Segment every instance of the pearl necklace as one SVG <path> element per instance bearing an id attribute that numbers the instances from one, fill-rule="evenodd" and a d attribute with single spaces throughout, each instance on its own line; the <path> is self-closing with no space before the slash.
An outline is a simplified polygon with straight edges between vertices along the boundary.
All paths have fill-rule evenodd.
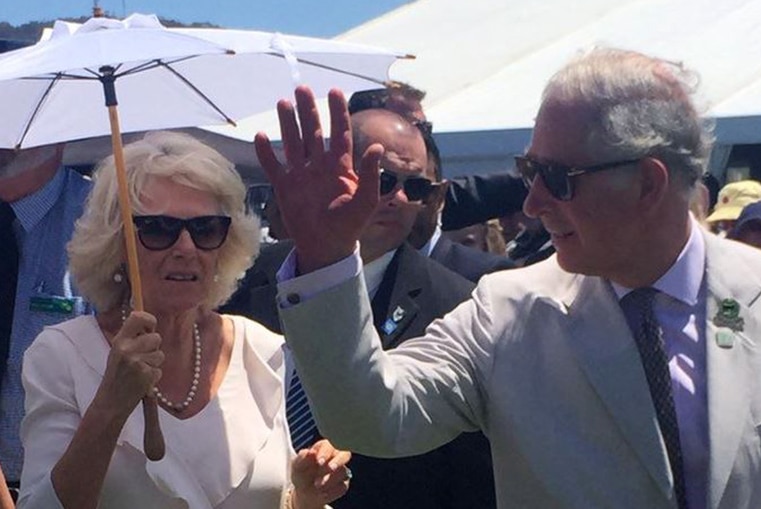
<path id="1" fill-rule="evenodd" d="M 193 326 L 194 346 L 194 370 L 193 379 L 187 395 L 184 401 L 180 403 L 176 403 L 168 400 L 161 392 L 156 385 L 152 390 L 156 398 L 163 404 L 176 412 L 180 412 L 186 409 L 192 402 L 196 394 L 200 378 L 201 354 L 201 339 L 198 325 L 194 322 Z M 126 321 L 127 315 L 126 307 L 123 307 L 121 311 L 122 322 Z"/>

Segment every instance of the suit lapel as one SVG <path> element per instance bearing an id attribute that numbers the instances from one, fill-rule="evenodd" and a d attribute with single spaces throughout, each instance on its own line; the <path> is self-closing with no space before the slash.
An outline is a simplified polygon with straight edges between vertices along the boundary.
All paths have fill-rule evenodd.
<path id="1" fill-rule="evenodd" d="M 672 482 L 666 449 L 662 441 L 653 404 L 637 347 L 612 288 L 600 278 L 580 276 L 580 284 L 573 285 L 571 291 L 563 300 L 567 307 L 570 320 L 568 338 L 580 364 L 593 388 L 609 410 L 612 417 L 665 497 L 671 498 Z"/>
<path id="2" fill-rule="evenodd" d="M 419 295 L 421 288 L 414 276 L 414 271 L 409 271 L 409 258 L 407 254 L 408 247 L 404 243 L 398 250 L 394 258 L 385 271 L 381 284 L 372 302 L 372 309 L 376 328 L 380 336 L 384 349 L 394 348 L 401 340 L 402 336 L 419 312 L 419 306 L 414 300 Z"/>
<path id="3" fill-rule="evenodd" d="M 748 282 L 749 274 L 741 274 L 732 264 L 731 258 L 716 252 L 721 248 L 708 238 L 706 242 L 707 257 L 706 350 L 707 362 L 708 414 L 710 442 L 709 507 L 714 509 L 719 506 L 735 461 L 740 443 L 752 417 L 750 413 L 753 385 L 747 382 L 759 373 L 754 373 L 751 361 L 757 353 L 753 342 L 748 338 L 758 338 L 761 334 L 761 326 L 747 308 L 759 297 L 758 282 Z M 734 325 L 735 331 L 718 317 L 723 299 L 733 299 L 738 305 L 742 326 Z"/>

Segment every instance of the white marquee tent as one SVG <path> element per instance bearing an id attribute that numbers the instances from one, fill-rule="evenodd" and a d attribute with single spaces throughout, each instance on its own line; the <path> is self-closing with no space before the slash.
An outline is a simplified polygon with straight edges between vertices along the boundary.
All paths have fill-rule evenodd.
<path id="1" fill-rule="evenodd" d="M 761 144 L 761 0 L 416 0 L 340 35 L 338 39 L 396 49 L 416 55 L 417 59 L 397 62 L 391 69 L 391 78 L 406 81 L 428 92 L 424 105 L 442 151 L 447 176 L 506 169 L 512 164 L 512 155 L 522 152 L 528 142 L 543 85 L 554 72 L 578 52 L 598 44 L 633 49 L 681 62 L 701 73 L 701 98 L 708 115 L 716 118 L 716 145 L 710 167 L 721 178 L 733 144 Z M 262 180 L 251 143 L 256 130 L 264 130 L 274 138 L 280 137 L 274 112 L 241 121 L 238 128 L 213 128 L 193 131 L 246 169 L 250 180 Z M 77 162 L 80 152 L 86 160 L 98 151 L 85 141 L 66 148 L 70 161 Z"/>
<path id="2" fill-rule="evenodd" d="M 724 167 L 731 144 L 761 143 L 761 0 L 485 0 L 418 0 L 339 36 L 342 40 L 400 48 L 417 56 L 416 60 L 397 63 L 392 69 L 393 77 L 424 89 L 428 94 L 423 105 L 439 136 L 450 174 L 476 166 L 488 167 L 501 164 L 526 146 L 544 82 L 579 51 L 598 44 L 633 49 L 681 62 L 699 72 L 701 97 L 709 115 L 716 118 L 717 147 L 711 165 L 715 172 Z"/>

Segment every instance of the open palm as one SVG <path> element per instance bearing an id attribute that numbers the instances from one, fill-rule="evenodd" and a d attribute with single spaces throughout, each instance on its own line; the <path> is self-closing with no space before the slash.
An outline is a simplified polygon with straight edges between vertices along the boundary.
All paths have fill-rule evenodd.
<path id="1" fill-rule="evenodd" d="M 295 92 L 296 108 L 288 101 L 282 100 L 277 104 L 286 164 L 278 162 L 267 136 L 258 132 L 255 141 L 257 155 L 273 187 L 283 219 L 296 248 L 299 272 L 303 274 L 331 264 L 352 254 L 361 232 L 378 202 L 378 166 L 383 150 L 380 145 L 372 145 L 363 155 L 358 169 L 353 166 L 353 147 L 349 114 L 343 94 L 337 90 L 331 90 L 328 97 L 331 121 L 331 129 L 328 147 L 324 143 L 323 132 L 313 93 L 306 87 L 298 87 Z"/>

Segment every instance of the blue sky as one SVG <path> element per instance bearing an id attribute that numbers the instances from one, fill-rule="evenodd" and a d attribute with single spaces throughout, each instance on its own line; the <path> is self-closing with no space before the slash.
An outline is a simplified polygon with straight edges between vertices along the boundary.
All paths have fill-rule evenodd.
<path id="1" fill-rule="evenodd" d="M 205 21 L 228 28 L 245 28 L 324 37 L 334 36 L 412 0 L 103 0 L 99 0 L 100 6 L 108 13 L 119 17 L 132 12 L 152 13 L 184 22 Z M 0 20 L 17 26 L 26 22 L 87 15 L 92 12 L 93 0 L 0 0 Z"/>

